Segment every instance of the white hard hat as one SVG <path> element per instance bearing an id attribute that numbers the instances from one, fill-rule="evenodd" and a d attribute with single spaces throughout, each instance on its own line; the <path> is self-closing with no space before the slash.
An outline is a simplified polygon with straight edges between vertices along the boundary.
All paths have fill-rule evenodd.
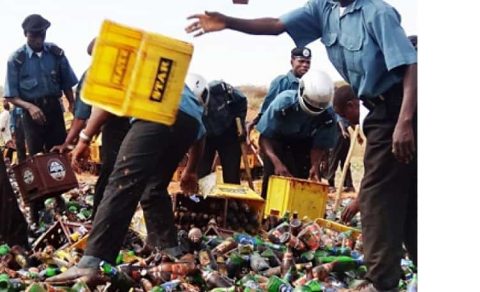
<path id="1" fill-rule="evenodd" d="M 188 73 L 185 82 L 186 84 L 192 91 L 197 98 L 199 102 L 205 105 L 208 103 L 209 94 L 208 89 L 208 85 L 207 81 L 202 75 L 194 73 Z"/>
<path id="2" fill-rule="evenodd" d="M 334 84 L 329 75 L 324 72 L 316 70 L 309 70 L 300 80 L 298 95 L 299 103 L 302 109 L 306 112 L 313 115 L 318 115 L 331 105 L 334 92 Z"/>

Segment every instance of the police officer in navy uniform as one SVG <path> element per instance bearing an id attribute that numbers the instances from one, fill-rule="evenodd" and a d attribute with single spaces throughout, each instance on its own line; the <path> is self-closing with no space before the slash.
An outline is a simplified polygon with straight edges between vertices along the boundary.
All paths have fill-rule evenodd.
<path id="1" fill-rule="evenodd" d="M 23 108 L 25 111 L 22 118 L 25 137 L 29 155 L 34 155 L 40 152 L 47 152 L 54 146 L 64 142 L 66 135 L 66 131 L 62 106 L 60 100 L 62 93 L 66 95 L 72 109 L 74 100 L 72 88 L 78 81 L 62 49 L 51 43 L 45 43 L 46 31 L 50 25 L 49 21 L 36 14 L 31 14 L 21 24 L 28 42 L 17 50 L 8 60 L 5 87 L 5 97 L 16 106 Z M 38 222 L 38 211 L 44 206 L 40 200 L 31 204 L 31 215 L 34 222 Z"/>
<path id="2" fill-rule="evenodd" d="M 219 31 L 226 28 L 257 35 L 278 35 L 286 31 L 298 46 L 304 46 L 318 39 L 325 45 L 330 60 L 339 73 L 352 87 L 359 98 L 370 111 L 362 124 L 367 140 L 365 156 L 365 172 L 360 191 L 360 207 L 362 218 L 362 234 L 364 242 L 365 259 L 368 269 L 366 278 L 370 282 L 363 291 L 398 291 L 398 283 L 401 273 L 402 244 L 404 243 L 412 260 L 417 265 L 417 154 L 416 150 L 417 62 L 417 53 L 403 30 L 399 13 L 390 5 L 383 1 L 361 0 L 309 0 L 305 5 L 289 12 L 278 18 L 243 19 L 230 17 L 216 12 L 208 12 L 191 16 L 195 21 L 187 27 L 187 32 L 194 32 L 197 36 L 209 32 Z"/>
<path id="3" fill-rule="evenodd" d="M 121 145 L 115 165 L 93 223 L 84 255 L 78 264 L 62 274 L 48 279 L 47 282 L 54 284 L 70 284 L 83 277 L 92 282 L 98 274 L 99 263 L 103 260 L 109 263 L 114 264 L 139 201 L 143 209 L 148 233 L 147 239 L 156 247 L 162 247 L 165 253 L 175 257 L 181 254 L 178 244 L 176 228 L 174 224 L 172 202 L 167 189 L 175 170 L 187 151 L 189 151 L 189 159 L 181 180 L 180 186 L 183 192 L 188 195 L 198 192 L 197 165 L 203 150 L 205 130 L 202 121 L 203 107 L 194 93 L 203 91 L 194 89 L 196 84 L 207 84 L 199 81 L 190 86 L 184 87 L 175 123 L 171 126 L 137 119 L 133 123 Z M 72 156 L 75 163 L 87 147 L 91 137 L 98 132 L 102 123 L 109 114 L 94 107 L 87 127 L 82 133 Z"/>
<path id="4" fill-rule="evenodd" d="M 212 164 L 216 153 L 218 153 L 222 168 L 224 183 L 240 184 L 240 169 L 241 153 L 240 142 L 237 129 L 236 118 L 239 117 L 242 125 L 244 125 L 247 111 L 247 98 L 242 92 L 226 82 L 219 80 L 215 80 L 208 84 L 209 91 L 208 100 L 205 100 L 206 106 L 203 117 L 203 122 L 207 131 L 205 145 L 205 150 L 199 165 L 199 178 L 209 174 L 212 169 Z"/>
<path id="5" fill-rule="evenodd" d="M 279 94 L 273 101 L 262 116 L 256 128 L 260 133 L 260 147 L 265 156 L 264 167 L 264 179 L 262 185 L 262 197 L 266 198 L 268 187 L 268 180 L 271 174 L 308 179 L 306 178 L 320 180 L 319 165 L 328 158 L 328 150 L 334 146 L 336 141 L 336 117 L 331 104 L 334 88 L 333 83 L 328 75 L 321 71 L 311 70 L 302 77 L 298 90 L 286 90 Z"/>
<path id="6" fill-rule="evenodd" d="M 5 85 L 5 95 L 11 103 L 24 109 L 23 124 L 29 154 L 33 155 L 40 152 L 47 152 L 55 145 L 61 144 L 65 140 L 66 134 L 65 125 L 60 97 L 64 94 L 69 102 L 72 110 L 74 100 L 72 87 L 77 84 L 77 79 L 62 49 L 52 43 L 45 43 L 46 31 L 50 25 L 49 21 L 37 14 L 31 14 L 21 24 L 28 42 L 17 50 L 10 58 L 8 62 L 7 73 Z"/>
<path id="7" fill-rule="evenodd" d="M 292 68 L 287 74 L 277 76 L 271 83 L 268 91 L 264 99 L 258 115 L 247 125 L 247 136 L 262 117 L 261 116 L 266 110 L 270 104 L 278 94 L 285 90 L 297 90 L 299 85 L 299 80 L 310 68 L 312 54 L 310 49 L 306 47 L 296 47 L 291 50 L 291 59 L 290 61 Z M 250 140 L 248 136 L 246 140 Z"/>

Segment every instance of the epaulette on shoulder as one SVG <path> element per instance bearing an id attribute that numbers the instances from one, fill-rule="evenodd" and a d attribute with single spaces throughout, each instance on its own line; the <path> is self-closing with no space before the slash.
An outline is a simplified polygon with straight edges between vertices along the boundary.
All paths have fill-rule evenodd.
<path id="1" fill-rule="evenodd" d="M 51 43 L 46 44 L 46 45 L 49 51 L 53 53 L 55 55 L 59 57 L 63 56 L 64 55 L 64 51 L 59 47 L 56 45 L 52 43 Z"/>
<path id="2" fill-rule="evenodd" d="M 26 57 L 26 53 L 24 47 L 22 47 L 18 49 L 17 50 L 14 54 L 13 59 L 15 63 L 21 66 L 25 61 Z"/>

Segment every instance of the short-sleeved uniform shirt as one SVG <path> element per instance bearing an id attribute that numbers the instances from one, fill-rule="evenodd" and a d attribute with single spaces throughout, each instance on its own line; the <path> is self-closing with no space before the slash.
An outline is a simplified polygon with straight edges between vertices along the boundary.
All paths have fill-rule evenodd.
<path id="1" fill-rule="evenodd" d="M 202 121 L 203 111 L 203 107 L 188 86 L 185 85 L 182 94 L 180 103 L 179 110 L 192 117 L 198 121 L 199 125 L 196 139 L 199 140 L 206 134 L 206 130 L 204 126 Z"/>
<path id="2" fill-rule="evenodd" d="M 297 46 L 305 46 L 319 37 L 325 46 L 330 60 L 343 78 L 349 82 L 359 97 L 374 97 L 383 93 L 394 85 L 402 81 L 404 72 L 394 69 L 400 66 L 417 63 L 417 53 L 409 40 L 400 24 L 401 19 L 399 14 L 393 7 L 381 0 L 356 0 L 347 7 L 342 15 L 340 15 L 339 3 L 332 0 L 310 0 L 302 7 L 292 11 L 280 17 L 281 21 Z"/>
<path id="3" fill-rule="evenodd" d="M 299 84 L 299 80 L 293 73 L 291 69 L 287 74 L 278 76 L 271 82 L 268 93 L 265 97 L 260 110 L 260 114 L 263 114 L 274 99 L 280 92 L 287 90 L 298 90 Z"/>
<path id="4" fill-rule="evenodd" d="M 39 53 L 35 53 L 28 45 L 24 45 L 13 54 L 9 59 L 7 65 L 7 74 L 5 84 L 5 97 L 18 97 L 29 102 L 39 98 L 50 97 L 62 97 L 62 91 L 73 87 L 78 81 L 67 59 L 63 53 L 59 55 L 53 48 L 57 47 L 50 43 L 45 43 L 43 50 Z"/>
<path id="5" fill-rule="evenodd" d="M 91 112 L 92 107 L 84 102 L 81 97 L 81 92 L 85 76 L 87 72 L 84 72 L 81 77 L 77 87 L 76 90 L 76 96 L 74 108 L 74 117 L 78 119 L 85 120 L 89 119 Z"/>
<path id="6" fill-rule="evenodd" d="M 260 134 L 268 138 L 281 140 L 286 139 L 296 140 L 309 139 L 313 139 L 313 148 L 329 149 L 334 147 L 336 142 L 337 136 L 336 118 L 334 110 L 330 105 L 324 112 L 319 115 L 311 115 L 302 110 L 298 101 L 297 96 L 298 92 L 295 90 L 286 90 L 279 94 L 272 102 L 266 111 L 262 116 L 256 127 Z"/>

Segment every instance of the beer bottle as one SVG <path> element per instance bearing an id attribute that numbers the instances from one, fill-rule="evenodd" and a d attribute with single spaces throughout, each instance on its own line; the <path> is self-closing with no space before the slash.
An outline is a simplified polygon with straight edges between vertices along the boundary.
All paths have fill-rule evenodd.
<path id="1" fill-rule="evenodd" d="M 216 262 L 218 267 L 218 271 L 223 275 L 227 275 L 228 274 L 225 259 L 223 255 L 219 255 L 218 257 L 217 255 Z"/>
<path id="2" fill-rule="evenodd" d="M 226 264 L 226 268 L 228 277 L 233 278 L 240 274 L 242 268 L 246 265 L 246 261 L 244 257 L 243 257 L 239 254 L 235 252 L 232 252 L 227 260 Z"/>
<path id="3" fill-rule="evenodd" d="M 269 261 L 270 266 L 274 266 L 273 267 L 282 265 L 280 260 L 273 251 L 272 249 L 268 248 L 266 248 L 261 254 L 261 256 L 268 259 Z"/>
<path id="4" fill-rule="evenodd" d="M 283 223 L 285 222 L 289 223 L 290 219 L 290 211 L 288 210 L 286 210 L 279 223 Z"/>
<path id="5" fill-rule="evenodd" d="M 281 237 L 283 233 L 288 232 L 290 228 L 289 223 L 285 222 L 282 223 L 269 231 L 268 236 L 268 238 L 272 243 L 277 244 L 281 243 Z"/>
<path id="6" fill-rule="evenodd" d="M 297 236 L 300 231 L 302 226 L 302 222 L 301 221 L 298 217 L 298 213 L 295 211 L 292 216 L 291 220 L 290 221 L 290 227 L 291 233 L 295 236 Z"/>
<path id="7" fill-rule="evenodd" d="M 306 250 L 306 245 L 300 240 L 291 233 L 289 232 L 285 232 L 287 233 L 282 234 L 280 240 L 281 243 L 284 244 L 293 249 L 301 252 L 302 251 Z"/>
<path id="8" fill-rule="evenodd" d="M 363 261 L 349 257 L 345 256 L 329 256 L 325 257 L 316 257 L 314 262 L 318 265 L 328 263 L 333 263 L 333 272 L 343 272 L 357 269 L 359 267 L 363 264 Z"/>
<path id="9" fill-rule="evenodd" d="M 270 292 L 281 292 L 279 291 L 286 292 L 291 292 L 293 291 L 293 287 L 288 283 L 276 276 L 271 276 L 273 277 L 270 277 L 268 282 L 267 285 L 267 291 Z"/>
<path id="10" fill-rule="evenodd" d="M 231 236 L 224 241 L 215 247 L 212 251 L 213 254 L 224 254 L 229 251 L 235 248 L 237 245 L 235 241 Z"/>
<path id="11" fill-rule="evenodd" d="M 326 263 L 328 264 L 324 264 L 316 266 L 312 269 L 313 278 L 321 281 L 323 281 L 328 277 L 329 273 L 333 271 L 333 265 L 335 263 Z"/>
<path id="12" fill-rule="evenodd" d="M 229 200 L 228 203 L 228 209 L 230 209 L 234 212 L 238 212 L 240 209 L 238 203 L 234 200 Z"/>
<path id="13" fill-rule="evenodd" d="M 281 267 L 281 273 L 282 277 L 285 276 L 285 275 L 291 267 L 295 265 L 294 260 L 294 258 L 292 250 L 289 248 L 288 248 L 283 257 Z"/>
<path id="14" fill-rule="evenodd" d="M 72 292 L 89 292 L 91 291 L 88 286 L 85 282 L 81 280 L 77 280 L 77 282 L 72 286 L 71 291 Z"/>
<path id="15" fill-rule="evenodd" d="M 4 245 L 0 245 L 0 256 L 3 256 L 10 252 L 10 246 L 9 248 L 8 244 L 2 244 Z"/>
<path id="16" fill-rule="evenodd" d="M 250 266 L 253 271 L 258 272 L 262 272 L 269 269 L 270 267 L 269 265 L 262 256 L 261 257 L 258 253 L 254 252 L 250 257 Z"/>
<path id="17" fill-rule="evenodd" d="M 115 286 L 119 291 L 123 292 L 123 291 L 127 292 L 128 291 L 134 286 L 135 286 L 135 282 L 128 276 L 126 275 L 118 269 L 116 268 L 104 261 L 101 261 L 99 265 L 101 271 L 106 275 L 110 277 L 113 286 Z"/>
<path id="18" fill-rule="evenodd" d="M 208 288 L 211 289 L 220 287 L 221 288 L 226 288 L 230 287 L 234 285 L 234 282 L 230 279 L 221 275 L 218 271 L 208 270 L 203 270 L 202 272 L 202 276 L 206 283 Z"/>
<path id="19" fill-rule="evenodd" d="M 10 279 L 8 275 L 6 274 L 0 274 L 0 291 L 10 291 L 11 287 Z"/>

